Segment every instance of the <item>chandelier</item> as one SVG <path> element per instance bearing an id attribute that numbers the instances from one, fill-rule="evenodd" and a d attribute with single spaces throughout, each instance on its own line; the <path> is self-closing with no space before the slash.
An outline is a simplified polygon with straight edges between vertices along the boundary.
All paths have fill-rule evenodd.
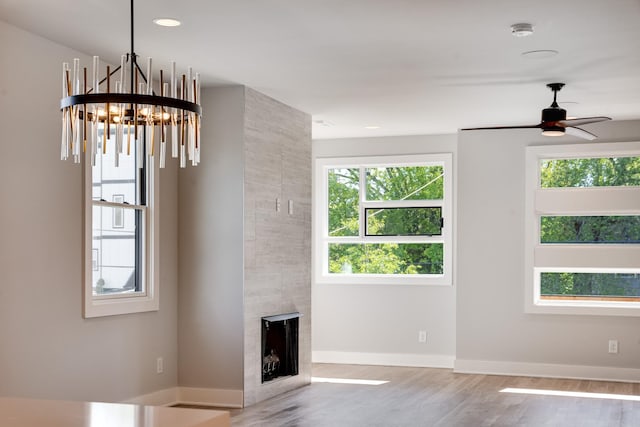
<path id="1" fill-rule="evenodd" d="M 61 160 L 72 158 L 75 163 L 80 163 L 82 153 L 88 152 L 93 166 L 99 152 L 106 154 L 108 150 L 114 150 L 115 167 L 119 165 L 119 159 L 122 154 L 131 155 L 132 147 L 140 160 L 159 152 L 159 167 L 164 168 L 166 159 L 167 139 L 171 141 L 171 157 L 180 159 L 180 167 L 186 167 L 187 160 L 196 166 L 200 159 L 200 131 L 202 110 L 200 104 L 200 76 L 189 67 L 187 73 L 180 76 L 176 75 L 176 63 L 171 61 L 169 77 L 160 69 L 159 80 L 154 88 L 152 58 L 147 58 L 146 73 L 139 66 L 134 48 L 134 0 L 131 0 L 131 43 L 130 52 L 121 56 L 120 65 L 112 70 L 110 65 L 106 65 L 106 75 L 101 79 L 99 56 L 93 56 L 91 81 L 87 81 L 87 67 L 80 71 L 80 59 L 74 58 L 72 68 L 68 62 L 63 63 L 62 82 L 62 98 L 60 104 L 62 116 Z"/>

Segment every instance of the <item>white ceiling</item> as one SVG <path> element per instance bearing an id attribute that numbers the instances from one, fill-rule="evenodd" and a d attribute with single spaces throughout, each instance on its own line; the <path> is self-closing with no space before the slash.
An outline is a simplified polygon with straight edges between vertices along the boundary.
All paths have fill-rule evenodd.
<path id="1" fill-rule="evenodd" d="M 170 59 L 201 73 L 205 85 L 234 83 L 246 85 L 313 115 L 313 138 L 327 138 L 392 135 L 454 133 L 458 128 L 490 125 L 539 123 L 540 110 L 551 103 L 551 93 L 544 84 L 557 81 L 568 83 L 559 96 L 570 116 L 606 115 L 616 119 L 640 119 L 640 0 L 205 0 L 135 0 L 135 50 L 141 57 L 153 56 L 155 66 L 167 69 Z M 0 19 L 70 47 L 118 64 L 120 55 L 129 51 L 129 0 L 0 0 Z M 536 30 L 531 37 L 517 38 L 510 35 L 510 25 L 519 22 L 531 22 Z M 534 59 L 521 56 L 522 52 L 549 48 L 560 52 L 555 58 Z M 180 18 L 182 27 L 158 28 L 151 19 L 162 16 Z M 381 129 L 364 129 L 376 125 Z"/>

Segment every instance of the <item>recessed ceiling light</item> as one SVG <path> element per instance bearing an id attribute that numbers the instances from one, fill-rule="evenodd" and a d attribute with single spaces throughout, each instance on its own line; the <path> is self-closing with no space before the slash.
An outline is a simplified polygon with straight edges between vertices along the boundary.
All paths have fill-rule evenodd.
<path id="1" fill-rule="evenodd" d="M 512 34 L 516 37 L 525 37 L 533 34 L 534 30 L 533 25 L 529 23 L 518 23 L 511 25 L 511 30 Z"/>
<path id="2" fill-rule="evenodd" d="M 553 57 L 559 54 L 559 52 L 555 50 L 533 50 L 531 51 L 524 52 L 523 51 L 522 56 L 532 59 L 544 59 Z"/>
<path id="3" fill-rule="evenodd" d="M 169 27 L 174 27 L 182 25 L 180 24 L 182 23 L 178 20 L 173 18 L 156 18 L 152 21 L 156 24 L 160 26 Z"/>
<path id="4" fill-rule="evenodd" d="M 366 126 L 363 128 L 372 130 L 379 129 L 382 127 L 376 125 L 368 125 L 370 126 Z"/>

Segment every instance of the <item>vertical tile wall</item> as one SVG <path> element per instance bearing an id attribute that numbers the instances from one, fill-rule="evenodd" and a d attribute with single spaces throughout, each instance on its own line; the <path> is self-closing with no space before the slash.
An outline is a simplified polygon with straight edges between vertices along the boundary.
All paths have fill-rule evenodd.
<path id="1" fill-rule="evenodd" d="M 309 383 L 311 375 L 311 174 L 311 123 L 310 116 L 248 88 L 245 92 L 244 151 L 244 316 L 244 399 L 246 406 Z M 302 313 L 299 331 L 299 375 L 261 384 L 261 317 L 296 311 Z M 289 200 L 293 210 L 289 213 Z"/>

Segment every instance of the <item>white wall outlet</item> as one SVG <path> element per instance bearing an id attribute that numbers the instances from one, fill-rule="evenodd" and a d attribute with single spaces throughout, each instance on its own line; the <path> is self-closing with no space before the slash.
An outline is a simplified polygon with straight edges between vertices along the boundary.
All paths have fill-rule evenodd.
<path id="1" fill-rule="evenodd" d="M 276 202 L 275 206 L 276 208 L 276 212 L 280 212 L 281 208 L 281 202 L 280 198 L 276 198 Z"/>
<path id="2" fill-rule="evenodd" d="M 418 336 L 418 342 L 421 343 L 426 343 L 427 341 L 427 331 L 419 331 Z"/>
<path id="3" fill-rule="evenodd" d="M 156 368 L 157 374 L 162 374 L 163 372 L 163 359 L 162 357 L 158 357 L 156 360 Z"/>
<path id="4" fill-rule="evenodd" d="M 608 347 L 608 352 L 612 354 L 617 354 L 618 352 L 618 341 L 616 340 L 609 340 Z"/>

